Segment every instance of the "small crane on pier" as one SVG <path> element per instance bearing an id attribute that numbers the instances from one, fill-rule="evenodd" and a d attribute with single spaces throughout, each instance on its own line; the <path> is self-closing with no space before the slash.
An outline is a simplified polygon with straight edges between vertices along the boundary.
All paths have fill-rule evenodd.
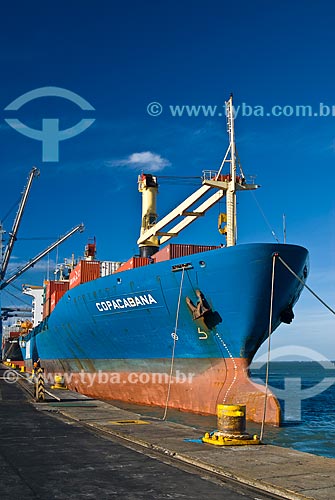
<path id="1" fill-rule="evenodd" d="M 3 234 L 5 233 L 1 220 L 0 223 L 0 310 L 1 308 L 1 291 L 34 265 L 54 249 L 78 231 L 81 232 L 84 230 L 84 225 L 80 224 L 76 226 L 37 255 L 14 273 L 8 278 L 6 278 L 6 274 L 18 232 L 26 204 L 34 178 L 38 177 L 40 173 L 36 167 L 33 167 L 29 174 L 27 183 L 24 189 L 14 221 L 11 232 L 9 234 L 9 239 L 4 252 L 3 251 Z M 1 322 L 2 314 L 0 320 L 0 337 L 2 329 Z M 4 308 L 6 313 L 8 308 Z"/>

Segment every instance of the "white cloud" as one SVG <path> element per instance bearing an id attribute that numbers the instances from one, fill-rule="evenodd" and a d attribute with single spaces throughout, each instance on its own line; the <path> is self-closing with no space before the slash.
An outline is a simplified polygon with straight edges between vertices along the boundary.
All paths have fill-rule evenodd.
<path id="1" fill-rule="evenodd" d="M 56 266 L 56 265 L 55 261 L 51 259 L 48 261 L 44 258 L 36 263 L 30 269 L 30 271 L 40 272 L 43 271 L 47 271 L 48 267 L 49 267 L 51 274 Z M 16 262 L 10 262 L 7 269 L 6 278 L 8 278 L 15 273 L 29 262 L 29 260 L 25 261 L 21 260 L 14 256 L 10 258 Z"/>
<path id="2" fill-rule="evenodd" d="M 166 167 L 170 166 L 171 164 L 168 160 L 159 155 L 149 151 L 134 153 L 130 155 L 124 159 L 107 161 L 106 165 L 111 167 L 126 166 L 136 169 L 145 169 L 146 172 L 157 172 L 161 171 Z"/>

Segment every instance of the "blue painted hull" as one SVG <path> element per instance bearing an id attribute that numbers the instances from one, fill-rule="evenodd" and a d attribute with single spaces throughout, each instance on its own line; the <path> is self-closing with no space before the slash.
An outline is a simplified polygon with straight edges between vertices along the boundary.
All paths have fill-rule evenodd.
<path id="1" fill-rule="evenodd" d="M 276 251 L 302 279 L 306 278 L 308 270 L 308 253 L 306 249 L 293 245 L 267 244 L 248 244 L 214 250 L 166 261 L 111 275 L 78 286 L 70 290 L 63 296 L 50 316 L 21 342 L 24 356 L 28 364 L 37 353 L 46 369 L 74 374 L 73 387 L 94 396 L 109 397 L 164 405 L 165 390 L 156 398 L 151 394 L 148 401 L 139 394 L 150 391 L 147 387 L 138 391 L 139 396 L 129 396 L 133 389 L 125 382 L 122 388 L 124 395 L 120 397 L 121 391 L 92 384 L 92 389 L 88 390 L 78 381 L 80 374 L 104 371 L 110 373 L 132 373 L 169 372 L 174 342 L 173 334 L 177 325 L 177 338 L 174 353 L 174 361 L 180 369 L 192 371 L 198 379 L 199 387 L 205 387 L 211 370 L 224 364 L 227 373 L 223 377 L 227 381 L 230 377 L 228 364 L 243 359 L 242 371 L 246 369 L 258 349 L 268 335 L 273 255 Z M 283 311 L 296 304 L 303 286 L 277 259 L 275 268 L 273 312 L 272 326 L 274 331 L 281 322 Z M 195 320 L 186 300 L 187 296 L 195 305 L 197 301 L 196 290 L 201 291 L 209 306 L 211 313 Z M 201 412 L 196 403 L 184 404 L 181 400 L 184 396 L 177 396 L 177 403 L 170 405 Z M 215 389 L 206 413 L 215 413 Z M 195 400 L 202 401 L 192 383 L 189 387 Z M 179 264 L 190 264 L 185 271 L 172 269 Z M 241 377 L 246 378 L 233 365 L 235 381 Z M 181 298 L 178 314 L 178 301 L 179 293 Z M 224 385 L 221 380 L 220 395 Z"/>

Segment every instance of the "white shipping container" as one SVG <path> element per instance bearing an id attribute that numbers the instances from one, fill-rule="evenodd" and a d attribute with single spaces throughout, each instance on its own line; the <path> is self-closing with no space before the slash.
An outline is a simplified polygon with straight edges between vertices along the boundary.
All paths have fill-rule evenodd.
<path id="1" fill-rule="evenodd" d="M 101 272 L 100 273 L 101 277 L 110 275 L 114 273 L 122 264 L 122 262 L 112 261 L 101 261 L 101 266 L 100 268 Z"/>

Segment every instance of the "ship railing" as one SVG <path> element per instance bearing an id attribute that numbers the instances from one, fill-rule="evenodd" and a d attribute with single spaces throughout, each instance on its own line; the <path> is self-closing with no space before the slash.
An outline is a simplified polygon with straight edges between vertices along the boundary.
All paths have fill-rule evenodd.
<path id="1" fill-rule="evenodd" d="M 221 172 L 219 176 L 219 171 L 215 170 L 203 170 L 202 181 L 209 180 L 216 180 L 228 182 L 231 180 L 231 176 L 229 173 L 225 174 L 221 174 Z M 246 178 L 242 173 L 240 175 L 236 175 L 236 182 L 240 184 L 255 184 L 255 180 L 256 176 L 252 175 L 250 175 Z"/>
<path id="2" fill-rule="evenodd" d="M 203 181 L 208 180 L 215 180 L 218 174 L 218 171 L 216 170 L 203 170 L 202 175 L 202 177 Z"/>
<path id="3" fill-rule="evenodd" d="M 231 177 L 229 173 L 225 174 L 219 173 L 219 171 L 215 170 L 205 170 L 203 171 L 203 175 L 202 177 L 203 181 L 208 180 L 215 180 L 229 182 L 231 179 Z"/>

